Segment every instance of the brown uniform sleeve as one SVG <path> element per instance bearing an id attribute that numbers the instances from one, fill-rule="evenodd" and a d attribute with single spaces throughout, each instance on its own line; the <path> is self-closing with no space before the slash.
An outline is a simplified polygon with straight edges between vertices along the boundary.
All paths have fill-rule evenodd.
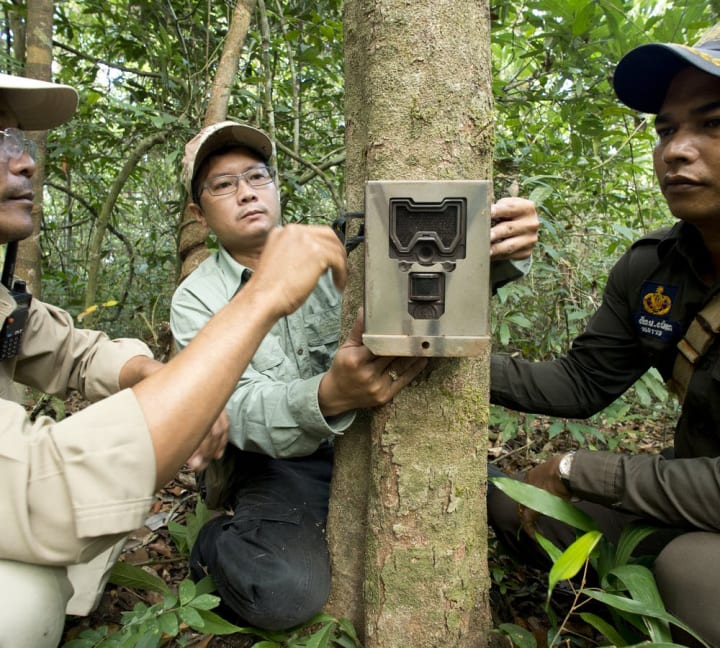
<path id="1" fill-rule="evenodd" d="M 605 452 L 581 451 L 576 452 L 571 471 L 571 487 L 573 494 L 587 500 L 610 506 L 673 526 L 715 531 L 720 529 L 720 458 L 665 459 L 658 455 L 621 455 Z"/>

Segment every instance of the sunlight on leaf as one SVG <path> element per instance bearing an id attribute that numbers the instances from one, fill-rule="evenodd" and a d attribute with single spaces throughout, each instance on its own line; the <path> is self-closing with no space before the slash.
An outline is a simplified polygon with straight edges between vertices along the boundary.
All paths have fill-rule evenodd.
<path id="1" fill-rule="evenodd" d="M 587 562 L 593 550 L 602 537 L 602 532 L 595 530 L 587 533 L 580 537 L 567 548 L 553 565 L 549 573 L 548 604 L 550 599 L 551 594 L 558 582 L 571 579 L 580 571 Z"/>
<path id="2" fill-rule="evenodd" d="M 589 516 L 570 503 L 537 487 L 511 478 L 499 477 L 490 479 L 498 488 L 514 500 L 527 507 L 566 523 L 585 532 L 598 529 L 597 523 Z"/>

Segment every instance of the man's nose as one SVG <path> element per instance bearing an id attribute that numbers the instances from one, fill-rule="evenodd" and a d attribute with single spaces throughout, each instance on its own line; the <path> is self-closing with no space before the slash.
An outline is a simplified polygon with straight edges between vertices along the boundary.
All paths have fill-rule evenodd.
<path id="1" fill-rule="evenodd" d="M 238 188 L 236 194 L 236 199 L 241 202 L 247 202 L 253 200 L 257 198 L 257 191 L 244 177 L 240 176 L 238 179 Z"/>
<path id="2" fill-rule="evenodd" d="M 697 155 L 697 148 L 694 136 L 689 132 L 679 129 L 672 136 L 664 148 L 662 155 L 662 160 L 667 164 L 678 161 L 692 161 Z"/>
<path id="3" fill-rule="evenodd" d="M 35 160 L 27 151 L 25 151 L 19 156 L 14 158 L 10 158 L 8 162 L 8 167 L 13 174 L 20 175 L 24 175 L 27 177 L 32 177 L 36 171 L 37 167 Z"/>

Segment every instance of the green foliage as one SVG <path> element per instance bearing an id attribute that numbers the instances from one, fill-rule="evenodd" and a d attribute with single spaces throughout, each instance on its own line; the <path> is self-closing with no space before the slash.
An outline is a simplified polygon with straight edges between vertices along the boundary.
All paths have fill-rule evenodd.
<path id="1" fill-rule="evenodd" d="M 198 534 L 200 530 L 211 518 L 212 514 L 205 504 L 201 497 L 198 496 L 194 511 L 188 511 L 186 514 L 186 524 L 184 525 L 172 520 L 168 521 L 168 530 L 172 539 L 179 551 L 184 556 L 189 556 Z"/>
<path id="2" fill-rule="evenodd" d="M 159 585 L 136 574 L 127 579 L 124 577 L 134 571 L 142 572 L 141 568 L 135 567 L 119 574 L 114 572 L 114 578 L 122 584 L 164 592 L 164 598 L 158 603 L 149 606 L 142 602 L 138 602 L 132 611 L 123 613 L 121 627 L 115 631 L 111 630 L 106 626 L 96 629 L 83 630 L 79 637 L 64 644 L 64 648 L 155 648 L 168 638 L 178 638 L 180 642 L 188 634 L 188 629 L 210 635 L 223 635 L 235 633 L 253 634 L 252 630 L 236 626 L 224 620 L 212 611 L 219 603 L 219 597 L 200 591 L 203 582 L 197 586 L 189 580 L 183 580 L 179 585 L 177 595 L 170 593 L 163 582 L 164 590 Z"/>
<path id="3" fill-rule="evenodd" d="M 644 641 L 642 645 L 673 646 L 670 625 L 676 625 L 695 637 L 702 645 L 706 645 L 692 630 L 666 611 L 651 571 L 632 555 L 638 544 L 657 529 L 646 525 L 630 525 L 624 529 L 616 546 L 609 542 L 598 529 L 594 521 L 572 504 L 541 489 L 509 478 L 492 478 L 495 485 L 509 496 L 524 506 L 561 521 L 584 532 L 563 551 L 536 532 L 536 538 L 553 562 L 549 573 L 546 609 L 550 612 L 550 600 L 553 591 L 560 582 L 569 581 L 575 595 L 571 610 L 561 623 L 554 622 L 548 646 L 559 645 L 570 637 L 563 634 L 569 617 L 583 606 L 583 602 L 592 599 L 605 605 L 610 616 L 610 621 L 592 613 L 579 613 L 582 619 L 593 627 L 615 646 L 629 646 L 638 643 L 646 636 L 651 643 Z M 518 631 L 514 624 L 505 624 L 498 629 L 511 637 L 517 646 L 535 646 L 534 638 Z M 590 564 L 599 576 L 601 588 L 588 587 L 584 573 L 578 590 L 572 581 Z"/>

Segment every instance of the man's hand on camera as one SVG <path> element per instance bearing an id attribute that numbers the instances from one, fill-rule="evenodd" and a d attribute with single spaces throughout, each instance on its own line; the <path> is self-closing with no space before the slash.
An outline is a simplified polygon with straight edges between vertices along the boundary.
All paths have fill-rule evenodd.
<path id="1" fill-rule="evenodd" d="M 349 337 L 339 349 L 334 358 L 331 366 L 321 381 L 318 392 L 318 398 L 321 410 L 325 416 L 330 416 L 354 409 L 374 407 L 388 403 L 397 393 L 411 382 L 427 365 L 427 358 L 375 356 L 362 342 L 362 335 L 364 322 L 361 309 Z"/>
<path id="2" fill-rule="evenodd" d="M 513 260 L 520 260 L 528 258 L 537 242 L 540 223 L 534 203 L 526 199 L 505 197 L 499 200 L 492 206 L 491 216 L 493 224 L 491 228 L 491 257 L 492 261 Z"/>

